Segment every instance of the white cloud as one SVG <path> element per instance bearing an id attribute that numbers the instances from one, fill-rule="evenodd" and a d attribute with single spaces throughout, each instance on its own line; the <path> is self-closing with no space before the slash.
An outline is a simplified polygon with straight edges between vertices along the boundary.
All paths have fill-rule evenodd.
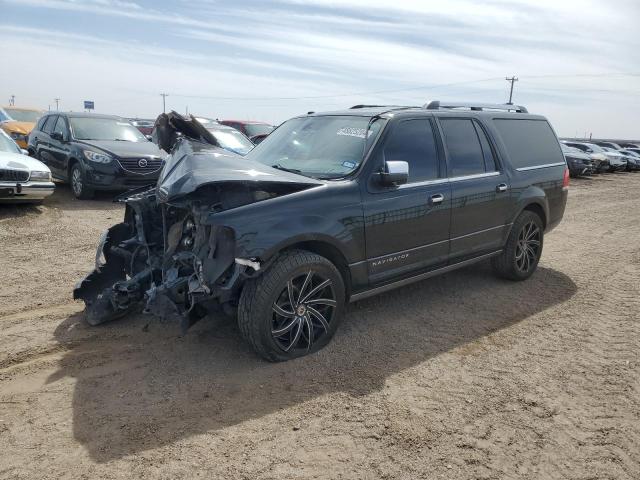
<path id="1" fill-rule="evenodd" d="M 278 0 L 252 5 L 218 1 L 144 5 L 143 1 L 99 0 L 3 0 L 8 6 L 30 14 L 21 16 L 25 25 L 0 25 L 1 56 L 11 51 L 12 75 L 0 75 L 0 94 L 31 98 L 33 103 L 45 103 L 55 96 L 64 96 L 79 105 L 86 95 L 100 98 L 98 105 L 114 113 L 150 115 L 157 112 L 160 91 L 169 91 L 171 104 L 182 110 L 188 101 L 191 110 L 214 116 L 260 116 L 276 122 L 296 113 L 366 102 L 422 104 L 430 98 L 504 101 L 507 89 L 503 76 L 514 74 L 520 77 L 515 89 L 515 101 L 527 102 L 531 110 L 549 115 L 559 132 L 573 135 L 576 130 L 592 130 L 601 135 L 623 135 L 639 137 L 637 106 L 640 101 L 636 76 L 614 74 L 640 73 L 640 36 L 636 35 L 640 6 L 634 1 L 537 1 L 531 0 L 475 2 L 464 0 L 441 2 L 409 0 L 393 4 L 380 0 L 351 0 L 347 2 L 326 0 Z M 74 27 L 40 29 L 28 20 L 47 11 L 64 20 L 75 19 Z M 233 102 L 226 97 L 245 97 Z"/>

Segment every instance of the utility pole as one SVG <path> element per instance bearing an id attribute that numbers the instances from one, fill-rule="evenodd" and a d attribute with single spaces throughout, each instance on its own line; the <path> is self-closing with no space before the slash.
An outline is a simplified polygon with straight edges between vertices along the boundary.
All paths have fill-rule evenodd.
<path id="1" fill-rule="evenodd" d="M 167 93 L 160 93 L 163 99 L 163 113 L 166 113 L 166 97 L 169 96 Z"/>
<path id="2" fill-rule="evenodd" d="M 56 104 L 56 111 L 59 111 L 59 101 L 62 99 L 58 98 L 53 99 L 55 100 Z"/>
<path id="3" fill-rule="evenodd" d="M 514 76 L 510 77 L 512 78 L 506 77 L 504 79 L 510 82 L 510 91 L 508 104 L 513 104 L 512 101 L 513 92 L 514 84 L 517 80 L 518 82 L 518 78 Z"/>
<path id="4" fill-rule="evenodd" d="M 9 104 L 10 106 L 14 106 L 15 104 L 15 95 L 12 94 L 10 97 Z"/>

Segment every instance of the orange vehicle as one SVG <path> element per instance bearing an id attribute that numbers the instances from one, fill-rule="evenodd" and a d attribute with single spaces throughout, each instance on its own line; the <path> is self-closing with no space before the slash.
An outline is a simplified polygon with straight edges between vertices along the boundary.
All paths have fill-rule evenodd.
<path id="1" fill-rule="evenodd" d="M 41 110 L 17 107 L 14 106 L 0 107 L 0 126 L 22 149 L 27 149 L 28 135 L 44 112 Z"/>

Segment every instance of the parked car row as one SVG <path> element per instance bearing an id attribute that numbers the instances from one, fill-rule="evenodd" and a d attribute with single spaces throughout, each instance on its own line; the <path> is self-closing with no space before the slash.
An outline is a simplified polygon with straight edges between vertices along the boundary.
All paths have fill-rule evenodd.
<path id="1" fill-rule="evenodd" d="M 127 119 L 122 117 L 89 113 L 46 112 L 13 106 L 0 108 L 0 117 L 2 157 L 0 164 L 0 199 L 39 201 L 53 192 L 52 178 L 70 184 L 73 194 L 78 198 L 84 199 L 91 198 L 97 190 L 122 191 L 155 183 L 164 164 L 165 153 L 151 142 L 155 121 L 146 119 Z M 246 154 L 256 145 L 243 131 L 250 135 L 257 143 L 274 128 L 265 123 L 241 121 L 219 121 L 206 118 L 198 118 L 215 140 L 218 147 L 242 156 Z M 47 188 L 36 179 L 40 172 L 48 172 Z M 9 155 L 22 155 L 20 164 Z M 33 159 L 26 158 L 21 149 Z M 29 175 L 30 168 L 35 174 Z M 11 163 L 15 168 L 8 168 Z"/>
<path id="2" fill-rule="evenodd" d="M 593 142 L 587 142 L 567 140 L 561 140 L 562 147 L 570 172 L 572 176 L 588 175 L 605 172 L 626 171 L 633 171 L 640 170 L 640 146 L 632 143 L 627 143 L 623 146 L 617 144 L 612 142 L 601 141 Z"/>
<path id="3" fill-rule="evenodd" d="M 69 183 L 75 196 L 84 199 L 92 197 L 97 190 L 122 191 L 156 183 L 166 155 L 153 141 L 157 120 L 82 113 L 46 112 L 39 110 L 11 106 L 0 108 L 0 127 L 15 143 L 48 170 L 54 179 Z M 586 141 L 562 140 L 561 145 L 571 176 L 576 176 L 626 170 L 640 170 L 640 145 L 633 143 L 620 144 L 608 141 Z M 183 116 L 173 112 L 173 118 L 188 122 L 194 119 L 206 129 L 209 142 L 222 149 L 244 157 L 276 128 L 264 122 L 236 120 L 220 120 L 197 116 Z M 12 196 L 18 198 L 17 188 L 12 188 Z M 9 190 L 5 185 L 4 195 L 9 197 Z M 20 198 L 30 198 L 23 193 Z"/>

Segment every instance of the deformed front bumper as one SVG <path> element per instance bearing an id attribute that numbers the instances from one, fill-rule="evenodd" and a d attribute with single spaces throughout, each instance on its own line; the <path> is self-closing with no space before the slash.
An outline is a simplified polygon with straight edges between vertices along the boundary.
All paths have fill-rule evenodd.
<path id="1" fill-rule="evenodd" d="M 76 285 L 72 297 L 85 301 L 85 317 L 89 324 L 96 325 L 121 317 L 132 311 L 144 311 L 160 318 L 177 320 L 184 332 L 209 311 L 231 306 L 236 300 L 241 284 L 260 270 L 260 264 L 253 259 L 235 258 L 235 233 L 228 227 L 200 224 L 194 212 L 187 210 L 167 214 L 164 208 L 156 206 L 149 193 L 141 193 L 136 200 L 128 197 L 125 221 L 110 228 L 101 238 L 96 254 L 96 268 Z"/>

